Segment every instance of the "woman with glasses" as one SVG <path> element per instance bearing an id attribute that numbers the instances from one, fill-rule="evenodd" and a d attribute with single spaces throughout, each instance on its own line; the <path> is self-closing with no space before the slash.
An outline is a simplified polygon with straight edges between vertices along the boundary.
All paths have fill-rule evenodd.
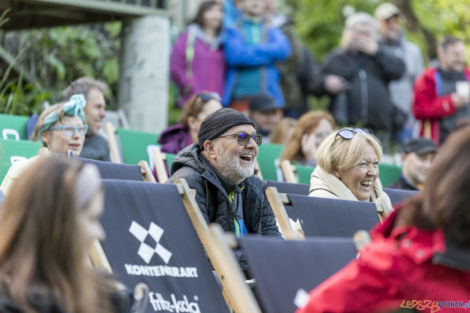
<path id="1" fill-rule="evenodd" d="M 382 190 L 382 186 L 379 178 L 379 171 L 378 166 L 382 156 L 382 149 L 380 144 L 376 137 L 358 128 L 344 128 L 336 132 L 331 133 L 322 143 L 317 151 L 316 158 L 318 165 L 311 175 L 309 196 L 340 199 L 347 200 L 375 202 L 379 215 L 384 216 L 388 215 L 393 209 L 391 202 L 387 194 Z"/>
<path id="2" fill-rule="evenodd" d="M 40 153 L 51 154 L 70 155 L 79 156 L 83 146 L 88 127 L 85 123 L 84 108 L 86 104 L 85 98 L 81 95 L 75 95 L 67 102 L 54 105 L 47 109 L 40 115 L 32 136 L 32 140 L 41 140 L 45 148 L 41 148 Z M 26 160 L 16 162 L 11 166 L 0 187 L 0 190 L 7 194 L 9 188 L 13 181 L 27 168 L 39 158 L 36 156 Z"/>
<path id="3" fill-rule="evenodd" d="M 187 146 L 198 142 L 198 134 L 201 123 L 208 115 L 216 111 L 222 107 L 220 98 L 216 93 L 203 92 L 193 96 L 183 107 L 182 114 L 177 124 L 171 126 L 162 132 L 158 142 L 161 146 L 161 152 L 176 154 Z"/>
<path id="4" fill-rule="evenodd" d="M 331 133 L 335 127 L 335 123 L 333 118 L 329 113 L 322 111 L 312 111 L 302 115 L 294 129 L 292 134 L 281 155 L 281 160 L 288 160 L 297 162 L 302 165 L 312 166 L 316 166 L 315 154 L 323 140 Z"/>
<path id="5" fill-rule="evenodd" d="M 204 90 L 208 90 L 222 95 L 225 81 L 225 57 L 222 48 L 222 38 L 221 33 L 223 16 L 224 18 L 221 1 L 203 1 L 200 5 L 195 17 L 188 27 L 176 41 L 173 47 L 171 56 L 170 73 L 172 79 L 179 88 L 180 92 L 180 97 L 177 105 L 181 107 L 195 94 Z"/>
<path id="6" fill-rule="evenodd" d="M 470 293 L 470 202 L 470 157 L 470 128 L 465 128 L 451 135 L 437 155 L 425 182 L 422 192 L 405 201 L 381 224 L 372 230 L 372 242 L 360 250 L 359 256 L 342 269 L 311 292 L 308 303 L 296 313 L 345 312 L 468 312 Z"/>
<path id="7" fill-rule="evenodd" d="M 97 273 L 91 268 L 87 250 L 93 241 L 104 239 L 104 232 L 100 223 L 100 219 L 104 204 L 104 195 L 100 176 L 96 167 L 90 164 L 84 165 L 74 160 L 56 157 L 41 157 L 15 181 L 2 206 L 2 217 L 0 221 L 0 312 L 23 313 L 66 313 L 104 313 L 129 312 L 129 297 L 124 293 L 119 292 L 115 281 Z"/>

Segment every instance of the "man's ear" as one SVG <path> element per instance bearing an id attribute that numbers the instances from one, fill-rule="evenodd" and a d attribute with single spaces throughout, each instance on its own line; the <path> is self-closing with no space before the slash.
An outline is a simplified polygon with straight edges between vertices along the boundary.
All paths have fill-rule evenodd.
<path id="1" fill-rule="evenodd" d="M 47 147 L 49 139 L 49 137 L 48 132 L 44 132 L 44 130 L 41 134 L 41 139 L 42 141 L 45 145 Z"/>
<path id="2" fill-rule="evenodd" d="M 206 140 L 203 145 L 203 150 L 204 148 L 205 153 L 209 159 L 213 159 L 213 161 L 216 157 L 215 151 L 215 147 L 213 141 L 209 140 Z"/>

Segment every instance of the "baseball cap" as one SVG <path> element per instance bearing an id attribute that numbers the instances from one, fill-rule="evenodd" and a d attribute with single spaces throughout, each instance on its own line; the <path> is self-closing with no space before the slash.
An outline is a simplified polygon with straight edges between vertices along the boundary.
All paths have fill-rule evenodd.
<path id="1" fill-rule="evenodd" d="M 426 138 L 416 138 L 418 139 L 413 139 L 407 142 L 404 146 L 404 152 L 407 153 L 411 153 L 413 152 L 417 154 L 423 154 L 431 152 L 435 152 L 437 151 L 437 147 L 435 143 L 431 140 Z"/>
<path id="2" fill-rule="evenodd" d="M 401 15 L 401 11 L 394 5 L 391 3 L 383 3 L 377 7 L 374 13 L 375 17 L 379 20 L 386 20 L 393 16 L 397 15 Z"/>
<path id="3" fill-rule="evenodd" d="M 249 109 L 253 111 L 257 111 L 264 112 L 279 109 L 279 108 L 276 103 L 274 98 L 266 94 L 259 94 L 251 97 L 249 105 Z"/>

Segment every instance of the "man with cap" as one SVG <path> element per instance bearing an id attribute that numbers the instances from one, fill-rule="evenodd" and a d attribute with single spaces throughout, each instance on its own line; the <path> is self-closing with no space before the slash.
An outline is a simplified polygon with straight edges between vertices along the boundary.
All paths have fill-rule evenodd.
<path id="1" fill-rule="evenodd" d="M 249 105 L 249 109 L 248 114 L 249 118 L 253 121 L 258 132 L 263 136 L 263 140 L 268 139 L 270 133 L 278 123 L 282 117 L 282 111 L 276 103 L 274 98 L 266 94 L 258 94 L 251 97 Z"/>
<path id="2" fill-rule="evenodd" d="M 198 142 L 187 147 L 178 153 L 170 169 L 171 176 L 167 182 L 171 183 L 180 178 L 185 178 L 191 188 L 196 190 L 196 201 L 207 223 L 219 223 L 225 231 L 233 232 L 238 238 L 248 233 L 267 235 L 280 236 L 274 215 L 265 195 L 265 186 L 259 178 L 254 175 L 254 165 L 262 139 L 261 135 L 256 132 L 254 123 L 243 114 L 231 108 L 222 108 L 211 114 L 202 122 L 198 135 Z M 243 270 L 247 268 L 246 260 L 239 251 L 235 253 Z"/>
<path id="3" fill-rule="evenodd" d="M 419 139 L 414 139 L 406 143 L 404 147 L 404 151 L 402 155 L 402 174 L 399 180 L 388 187 L 399 189 L 416 190 L 421 190 L 423 184 L 426 178 L 437 151 L 437 146 L 432 140 L 425 138 L 417 138 Z"/>
<path id="4" fill-rule="evenodd" d="M 411 139 L 413 131 L 414 117 L 411 111 L 413 95 L 413 86 L 416 79 L 424 69 L 422 54 L 418 46 L 406 39 L 403 33 L 401 25 L 401 13 L 399 9 L 391 3 L 382 3 L 376 9 L 374 13 L 375 17 L 378 21 L 379 39 L 381 46 L 386 52 L 402 60 L 405 65 L 405 72 L 400 79 L 389 82 L 389 88 L 391 100 L 394 106 L 396 130 L 395 136 L 397 140 L 403 143 Z M 403 128 L 398 127 L 404 122 Z"/>

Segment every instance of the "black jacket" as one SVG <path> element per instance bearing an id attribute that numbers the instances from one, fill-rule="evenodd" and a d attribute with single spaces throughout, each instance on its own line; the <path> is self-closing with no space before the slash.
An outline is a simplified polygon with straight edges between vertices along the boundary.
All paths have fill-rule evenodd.
<path id="1" fill-rule="evenodd" d="M 348 117 L 346 124 L 351 124 L 362 123 L 361 126 L 376 130 L 392 131 L 393 121 L 392 117 L 393 109 L 388 89 L 388 83 L 393 80 L 399 79 L 405 71 L 405 65 L 401 60 L 388 54 L 379 48 L 376 55 L 372 56 L 361 53 L 353 52 L 345 50 L 338 50 L 334 52 L 327 58 L 318 75 L 318 79 L 316 80 L 312 91 L 317 96 L 322 96 L 326 94 L 330 95 L 330 101 L 329 110 L 334 113 L 335 100 L 339 96 L 329 94 L 324 87 L 324 81 L 327 75 L 334 74 L 343 77 L 347 83 L 347 88 L 345 92 L 348 112 L 345 112 Z"/>
<path id="2" fill-rule="evenodd" d="M 419 189 L 415 186 L 413 185 L 401 175 L 399 180 L 395 182 L 388 186 L 390 188 L 400 189 L 409 190 L 413 190 L 418 191 Z"/>
<path id="3" fill-rule="evenodd" d="M 181 151 L 173 161 L 168 182 L 172 183 L 178 178 L 185 178 L 191 188 L 196 189 L 196 201 L 207 223 L 217 223 L 221 225 L 225 231 L 234 232 L 234 213 L 231 207 L 228 195 L 231 190 L 227 191 L 227 182 L 223 182 L 213 166 L 199 153 L 197 144 L 192 144 Z M 257 177 L 254 175 L 244 180 L 241 184 L 245 187 L 238 191 L 242 193 L 243 212 L 244 220 L 248 233 L 267 235 L 280 236 L 274 215 L 265 195 L 265 191 L 266 185 Z"/>

